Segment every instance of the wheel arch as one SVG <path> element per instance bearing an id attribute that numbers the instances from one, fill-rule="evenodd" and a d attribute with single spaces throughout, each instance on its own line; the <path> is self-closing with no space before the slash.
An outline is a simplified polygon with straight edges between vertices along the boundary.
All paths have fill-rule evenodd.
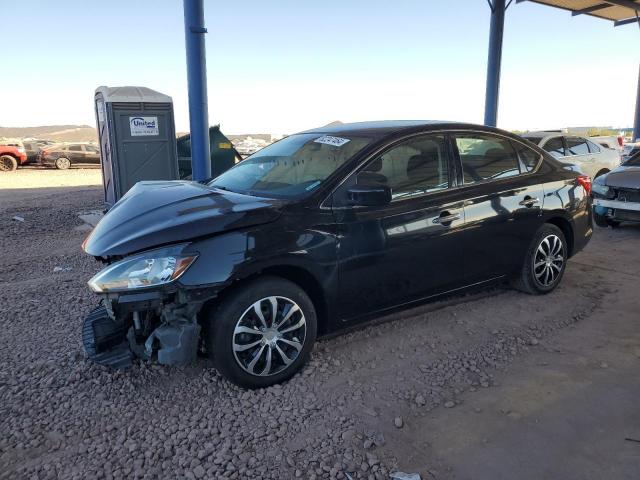
<path id="1" fill-rule="evenodd" d="M 562 232 L 567 242 L 568 250 L 568 257 L 571 257 L 573 254 L 575 238 L 573 228 L 570 221 L 563 216 L 559 215 L 553 215 L 544 222 L 549 223 L 559 228 Z"/>
<path id="2" fill-rule="evenodd" d="M 240 288 L 247 283 L 263 276 L 275 276 L 289 281 L 295 284 L 303 290 L 310 298 L 316 310 L 317 319 L 318 335 L 326 333 L 330 330 L 329 321 L 330 317 L 328 295 L 318 278 L 308 269 L 300 265 L 282 262 L 265 265 L 259 268 L 248 271 L 239 276 L 230 284 L 219 292 L 217 296 L 208 302 L 207 309 L 214 305 L 230 292 Z"/>

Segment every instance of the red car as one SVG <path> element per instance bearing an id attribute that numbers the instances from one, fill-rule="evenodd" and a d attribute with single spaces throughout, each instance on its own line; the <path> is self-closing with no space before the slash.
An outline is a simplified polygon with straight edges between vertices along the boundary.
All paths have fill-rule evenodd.
<path id="1" fill-rule="evenodd" d="M 24 147 L 18 146 L 0 145 L 0 171 L 13 171 L 17 169 L 18 165 L 24 165 L 27 161 L 27 155 Z"/>

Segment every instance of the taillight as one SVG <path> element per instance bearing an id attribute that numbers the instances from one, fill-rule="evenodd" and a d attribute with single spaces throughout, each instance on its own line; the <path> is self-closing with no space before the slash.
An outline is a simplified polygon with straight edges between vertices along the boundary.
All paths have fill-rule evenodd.
<path id="1" fill-rule="evenodd" d="M 591 195 L 592 185 L 591 178 L 587 175 L 578 175 L 577 180 L 578 184 L 582 186 L 584 189 L 587 195 Z"/>

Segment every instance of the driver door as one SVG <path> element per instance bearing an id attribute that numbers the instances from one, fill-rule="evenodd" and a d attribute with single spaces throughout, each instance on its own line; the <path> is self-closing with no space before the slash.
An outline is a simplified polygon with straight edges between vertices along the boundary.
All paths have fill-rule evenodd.
<path id="1" fill-rule="evenodd" d="M 426 297 L 459 286 L 463 280 L 462 241 L 464 218 L 463 200 L 455 189 L 450 188 L 452 179 L 451 150 L 447 136 L 431 134 L 419 136 L 400 142 L 369 162 L 358 172 L 354 174 L 333 194 L 333 210 L 338 229 L 339 293 L 339 312 L 343 320 L 352 319 Z M 392 200 L 387 206 L 363 207 L 349 204 L 348 191 L 350 187 L 365 184 L 385 185 L 391 188 Z"/>

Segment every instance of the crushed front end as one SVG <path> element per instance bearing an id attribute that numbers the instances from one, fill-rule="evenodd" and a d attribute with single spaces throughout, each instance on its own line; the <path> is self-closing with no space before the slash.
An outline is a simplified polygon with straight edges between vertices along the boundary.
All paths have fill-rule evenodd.
<path id="1" fill-rule="evenodd" d="M 208 288 L 185 289 L 176 281 L 197 258 L 197 254 L 184 252 L 186 245 L 179 245 L 150 251 L 116 260 L 110 258 L 105 260 L 110 264 L 89 281 L 89 287 L 102 297 L 101 304 L 85 318 L 82 331 L 83 344 L 90 359 L 100 364 L 116 368 L 127 368 L 135 358 L 147 360 L 156 358 L 159 363 L 169 365 L 185 365 L 195 361 L 199 348 L 200 328 L 198 314 L 205 301 L 216 295 Z"/>

